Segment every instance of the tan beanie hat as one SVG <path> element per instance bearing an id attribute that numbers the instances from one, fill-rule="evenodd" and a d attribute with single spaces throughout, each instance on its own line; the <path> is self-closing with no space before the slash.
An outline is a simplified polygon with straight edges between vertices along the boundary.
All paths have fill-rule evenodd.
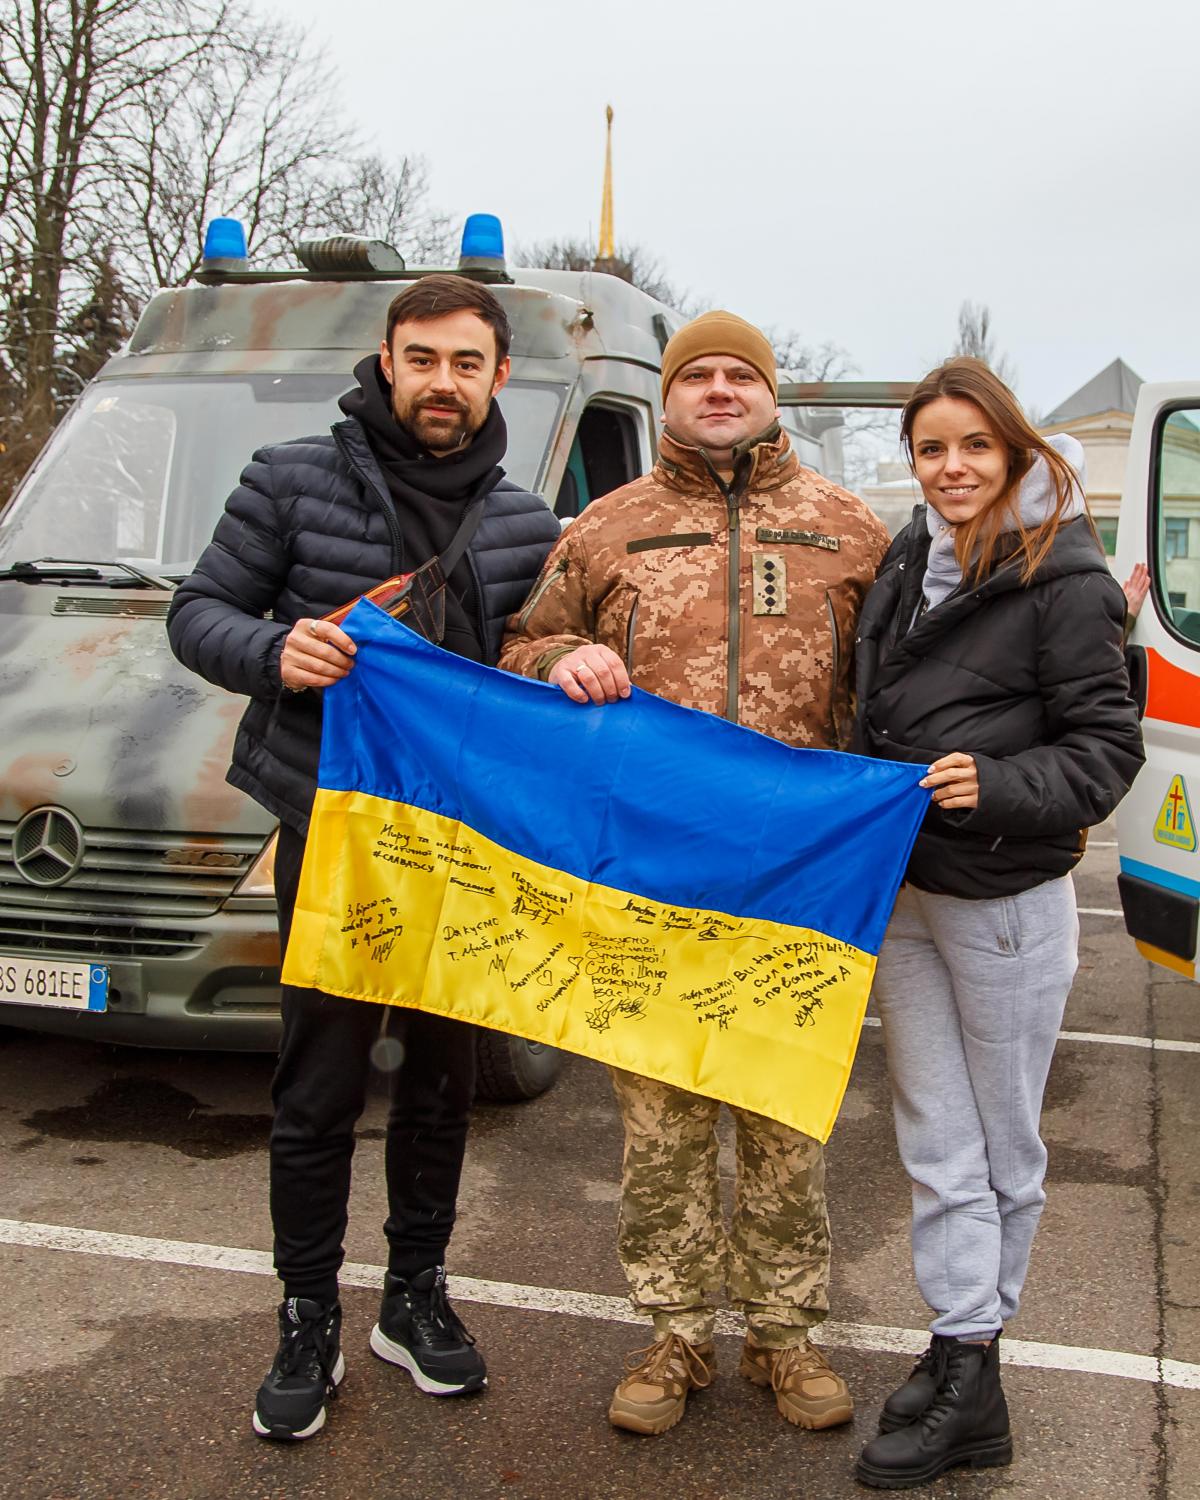
<path id="1" fill-rule="evenodd" d="M 719 354 L 742 359 L 760 373 L 777 396 L 776 360 L 770 343 L 760 330 L 735 314 L 724 310 L 715 310 L 701 315 L 674 333 L 663 352 L 661 371 L 662 393 L 664 400 L 671 383 L 685 365 L 703 356 Z"/>

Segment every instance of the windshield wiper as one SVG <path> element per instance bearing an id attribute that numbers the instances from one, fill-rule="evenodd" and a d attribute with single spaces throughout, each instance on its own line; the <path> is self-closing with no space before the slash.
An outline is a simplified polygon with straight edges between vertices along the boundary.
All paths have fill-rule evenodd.
<path id="1" fill-rule="evenodd" d="M 54 578 L 67 580 L 90 581 L 104 581 L 101 569 L 115 569 L 128 574 L 142 586 L 159 590 L 172 591 L 177 585 L 172 581 L 144 571 L 125 561 L 48 558 L 17 562 L 6 569 L 0 569 L 0 577 L 32 582 Z"/>

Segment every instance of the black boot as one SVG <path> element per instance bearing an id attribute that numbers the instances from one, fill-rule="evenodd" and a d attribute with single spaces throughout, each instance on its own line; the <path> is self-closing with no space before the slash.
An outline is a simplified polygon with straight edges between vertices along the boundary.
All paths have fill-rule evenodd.
<path id="1" fill-rule="evenodd" d="M 942 1363 L 938 1346 L 945 1341 L 940 1335 L 933 1335 L 929 1346 L 917 1361 L 905 1382 L 886 1399 L 879 1418 L 879 1432 L 890 1432 L 907 1425 L 927 1409 L 936 1394 L 938 1373 Z"/>
<path id="2" fill-rule="evenodd" d="M 886 1399 L 879 1420 L 879 1432 L 884 1433 L 894 1431 L 916 1419 L 931 1403 L 936 1392 L 940 1368 L 938 1346 L 946 1340 L 937 1334 L 931 1336 L 930 1346 L 918 1359 L 906 1381 Z M 998 1341 L 1001 1335 L 997 1332 L 993 1341 Z"/>
<path id="3" fill-rule="evenodd" d="M 938 1338 L 933 1345 L 933 1367 L 928 1374 L 936 1380 L 936 1390 L 928 1407 L 906 1426 L 881 1434 L 866 1445 L 857 1464 L 856 1477 L 867 1486 L 890 1489 L 911 1488 L 930 1482 L 951 1466 L 969 1464 L 974 1468 L 1008 1465 L 1013 1457 L 1008 1412 L 999 1377 L 999 1346 L 995 1339 L 987 1346 L 951 1338 Z"/>

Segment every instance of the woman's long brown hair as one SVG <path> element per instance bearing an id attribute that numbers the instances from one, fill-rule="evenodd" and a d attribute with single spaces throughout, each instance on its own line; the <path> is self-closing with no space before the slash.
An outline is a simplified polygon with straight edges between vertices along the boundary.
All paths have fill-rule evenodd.
<path id="1" fill-rule="evenodd" d="M 955 528 L 955 554 L 965 577 L 971 564 L 971 581 L 976 584 L 991 570 L 1000 538 L 1006 529 L 1016 536 L 1022 564 L 1021 581 L 1027 583 L 1050 550 L 1074 494 L 1083 490 L 1073 468 L 1029 423 L 1010 388 L 983 362 L 966 355 L 952 358 L 933 370 L 917 386 L 901 414 L 902 445 L 915 474 L 913 430 L 918 413 L 937 398 L 946 397 L 969 401 L 982 411 L 996 437 L 1009 450 L 1008 482 L 1002 494 L 975 517 Z M 1056 505 L 1045 521 L 1033 530 L 1022 525 L 1017 507 L 1018 487 L 1039 456 L 1047 462 L 1056 492 Z M 1016 520 L 1015 530 L 1004 522 Z"/>

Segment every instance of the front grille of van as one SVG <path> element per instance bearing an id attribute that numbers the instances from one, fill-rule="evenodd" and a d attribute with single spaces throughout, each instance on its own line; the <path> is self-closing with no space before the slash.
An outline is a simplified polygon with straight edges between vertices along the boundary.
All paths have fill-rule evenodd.
<path id="1" fill-rule="evenodd" d="M 14 913 L 0 905 L 0 954 L 52 954 L 57 957 L 94 961 L 190 956 L 203 947 L 203 935 L 188 929 L 135 926 L 129 923 L 43 917 Z"/>
<path id="2" fill-rule="evenodd" d="M 18 908 L 23 917 L 33 913 L 69 929 L 85 915 L 107 929 L 124 920 L 129 934 L 152 943 L 159 933 L 159 921 L 211 916 L 245 876 L 263 846 L 262 838 L 244 834 L 206 835 L 135 831 L 118 828 L 84 828 L 84 862 L 62 886 L 30 885 L 13 863 L 13 834 L 18 823 L 0 822 L 0 922 L 7 922 Z"/>

